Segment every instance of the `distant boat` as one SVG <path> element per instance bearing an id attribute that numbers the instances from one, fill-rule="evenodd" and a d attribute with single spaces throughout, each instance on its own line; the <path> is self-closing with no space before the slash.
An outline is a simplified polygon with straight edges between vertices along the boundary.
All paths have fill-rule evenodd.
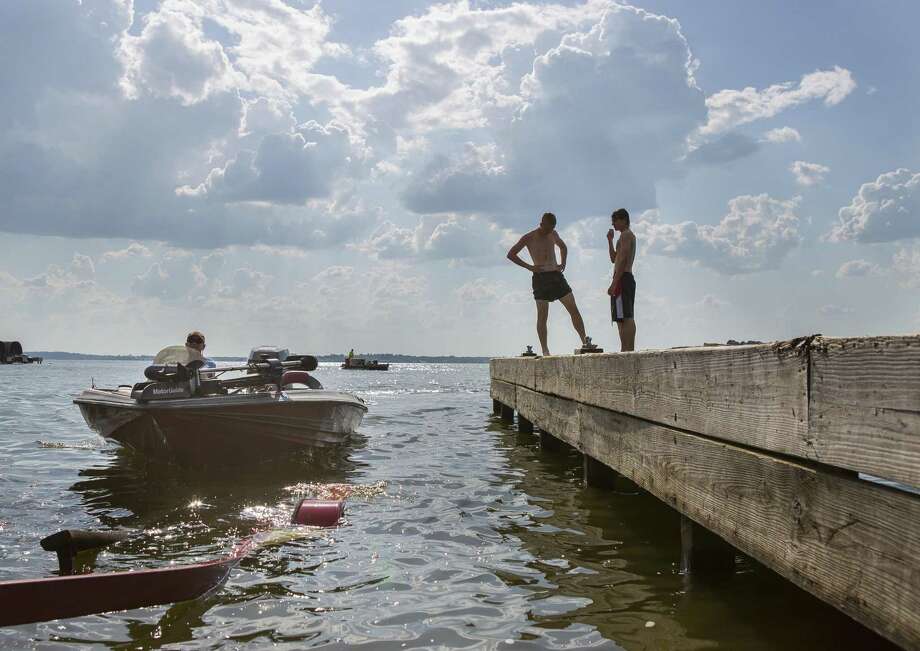
<path id="1" fill-rule="evenodd" d="M 21 344 L 17 341 L 0 341 L 0 364 L 17 364 L 42 363 L 43 358 L 39 357 L 31 357 L 24 354 Z"/>
<path id="2" fill-rule="evenodd" d="M 389 363 L 380 363 L 376 360 L 369 361 L 363 358 L 352 357 L 350 358 L 346 358 L 344 363 L 341 366 L 342 369 L 351 370 L 364 370 L 387 371 L 389 368 Z"/>

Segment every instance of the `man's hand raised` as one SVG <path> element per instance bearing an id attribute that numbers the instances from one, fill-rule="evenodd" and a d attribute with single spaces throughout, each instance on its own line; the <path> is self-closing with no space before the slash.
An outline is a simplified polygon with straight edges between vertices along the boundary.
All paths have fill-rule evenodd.
<path id="1" fill-rule="evenodd" d="M 609 229 L 606 236 L 608 240 L 608 241 L 612 241 L 614 239 L 616 231 L 613 228 Z"/>

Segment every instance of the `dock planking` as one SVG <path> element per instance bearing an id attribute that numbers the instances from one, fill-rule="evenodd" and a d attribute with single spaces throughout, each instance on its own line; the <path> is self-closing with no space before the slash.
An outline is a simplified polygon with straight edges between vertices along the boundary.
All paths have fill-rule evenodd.
<path id="1" fill-rule="evenodd" d="M 492 361 L 492 395 L 537 426 L 610 467 L 783 576 L 905 648 L 920 648 L 920 495 L 859 479 L 857 471 L 919 486 L 920 337 L 842 339 L 811 337 L 773 344 L 694 348 L 605 355 L 497 359 Z"/>
<path id="2" fill-rule="evenodd" d="M 811 401 L 809 413 L 809 437 L 813 450 L 813 458 L 819 461 L 920 487 L 920 336 L 908 337 L 842 338 L 823 338 L 813 342 L 811 356 Z"/>
<path id="3" fill-rule="evenodd" d="M 841 339 L 816 336 L 769 344 L 687 348 L 610 354 L 493 359 L 491 363 L 492 378 L 529 389 L 645 419 L 668 426 L 785 455 L 807 459 L 920 487 L 920 336 Z"/>

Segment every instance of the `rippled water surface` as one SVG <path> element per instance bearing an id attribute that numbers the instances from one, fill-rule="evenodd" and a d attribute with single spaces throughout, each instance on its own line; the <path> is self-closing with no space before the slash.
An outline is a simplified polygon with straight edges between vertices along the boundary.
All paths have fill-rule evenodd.
<path id="1" fill-rule="evenodd" d="M 750 561 L 742 561 L 734 575 L 712 583 L 680 575 L 678 517 L 650 495 L 582 488 L 580 457 L 574 452 L 540 452 L 536 437 L 518 434 L 491 418 L 487 365 L 393 365 L 390 372 L 344 371 L 326 364 L 316 373 L 327 387 L 356 392 L 369 403 L 369 412 L 352 447 L 337 456 L 195 471 L 149 463 L 104 444 L 85 425 L 70 396 L 95 381 L 100 387 L 133 382 L 142 375 L 143 362 L 47 362 L 41 366 L 0 366 L 0 580 L 53 575 L 57 561 L 38 546 L 40 538 L 61 528 L 127 529 L 135 535 L 98 556 L 96 570 L 108 571 L 215 558 L 252 530 L 285 526 L 295 501 L 331 482 L 360 486 L 347 503 L 347 522 L 337 529 L 303 535 L 281 534 L 241 562 L 217 594 L 200 601 L 0 629 L 0 647 L 111 646 L 121 648 L 307 647 L 432 648 L 785 649 L 890 648 L 874 635 Z"/>

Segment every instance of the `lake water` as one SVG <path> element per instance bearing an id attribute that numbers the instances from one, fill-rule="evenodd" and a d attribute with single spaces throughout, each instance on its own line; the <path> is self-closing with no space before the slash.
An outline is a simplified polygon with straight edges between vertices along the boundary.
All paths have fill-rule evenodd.
<path id="1" fill-rule="evenodd" d="M 251 530 L 287 523 L 294 503 L 318 484 L 341 482 L 361 486 L 348 502 L 345 526 L 309 537 L 277 542 L 244 559 L 216 595 L 194 602 L 0 629 L 0 647 L 235 648 L 366 647 L 376 649 L 444 648 L 767 649 L 889 649 L 880 638 L 751 561 L 740 562 L 734 575 L 714 582 L 679 574 L 679 522 L 675 513 L 649 495 L 583 488 L 580 457 L 574 452 L 541 453 L 535 436 L 521 435 L 492 418 L 487 365 L 394 364 L 389 372 L 354 372 L 323 364 L 316 374 L 327 387 L 355 392 L 368 402 L 369 412 L 352 447 L 342 457 L 195 471 L 148 463 L 107 445 L 87 428 L 70 396 L 94 382 L 101 387 L 133 382 L 142 376 L 143 362 L 48 362 L 40 366 L 0 366 L 0 580 L 51 576 L 57 560 L 38 546 L 40 538 L 61 528 L 129 529 L 134 537 L 100 554 L 95 569 L 109 571 L 216 558 Z"/>

